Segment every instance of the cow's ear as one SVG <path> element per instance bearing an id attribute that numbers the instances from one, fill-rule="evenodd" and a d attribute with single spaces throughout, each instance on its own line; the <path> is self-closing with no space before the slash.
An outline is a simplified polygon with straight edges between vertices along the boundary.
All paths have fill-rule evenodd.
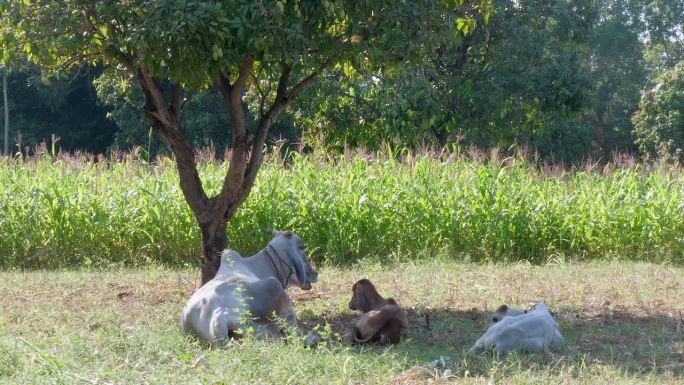
<path id="1" fill-rule="evenodd" d="M 288 231 L 283 232 L 283 236 L 284 235 L 288 238 L 292 238 L 293 234 L 294 233 L 290 230 L 286 230 Z"/>
<path id="2" fill-rule="evenodd" d="M 504 304 L 505 305 L 502 305 L 498 308 L 497 308 L 495 312 L 503 313 L 507 312 L 508 308 L 508 306 Z"/>
<path id="3" fill-rule="evenodd" d="M 356 288 L 355 294 L 357 299 L 357 307 L 364 313 L 372 310 L 371 300 L 374 289 L 372 285 L 373 284 L 369 285 L 370 281 L 364 279 L 357 282 L 359 284 Z"/>

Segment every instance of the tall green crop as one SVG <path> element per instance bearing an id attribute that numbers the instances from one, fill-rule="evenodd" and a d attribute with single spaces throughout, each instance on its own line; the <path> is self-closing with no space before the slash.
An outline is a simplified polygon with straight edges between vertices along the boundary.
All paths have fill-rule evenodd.
<path id="1" fill-rule="evenodd" d="M 229 244 L 245 256 L 263 247 L 268 240 L 258 229 L 269 227 L 294 230 L 304 238 L 313 260 L 344 264 L 362 259 L 388 260 L 439 257 L 500 261 L 525 259 L 538 263 L 552 258 L 587 259 L 612 258 L 684 262 L 684 179 L 679 168 L 634 166 L 568 172 L 541 169 L 521 159 L 483 162 L 460 156 L 423 156 L 351 155 L 331 157 L 316 153 L 309 155 L 293 154 L 286 163 L 274 158 L 263 165 L 253 191 L 229 226 Z M 55 158 L 42 156 L 24 160 L 0 159 L 0 267 L 55 267 L 164 264 L 168 265 L 197 264 L 200 256 L 199 230 L 180 190 L 173 162 L 168 158 L 149 164 L 127 156 L 117 161 L 64 155 Z M 218 192 L 227 165 L 209 161 L 201 163 L 201 175 L 209 193 Z"/>

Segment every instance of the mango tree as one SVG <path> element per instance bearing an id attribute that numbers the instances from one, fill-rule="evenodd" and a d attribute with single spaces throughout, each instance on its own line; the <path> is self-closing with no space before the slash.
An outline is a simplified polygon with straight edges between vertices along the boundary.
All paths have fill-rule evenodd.
<path id="1" fill-rule="evenodd" d="M 203 247 L 202 282 L 210 280 L 218 269 L 220 252 L 227 247 L 226 226 L 250 192 L 263 158 L 263 149 L 269 128 L 298 95 L 326 70 L 343 66 L 380 67 L 409 60 L 430 43 L 429 21 L 453 17 L 453 22 L 467 23 L 467 17 L 457 18 L 458 7 L 476 5 L 478 12 L 491 13 L 491 0 L 423 0 L 415 1 L 343 0 L 234 0 L 212 1 L 156 0 L 93 1 L 89 0 L 10 0 L 0 4 L 0 31 L 13 34 L 26 57 L 46 70 L 60 71 L 84 63 L 108 67 L 107 76 L 124 88 L 133 83 L 140 87 L 144 98 L 143 108 L 152 128 L 170 148 L 175 158 L 181 188 L 201 230 Z M 193 150 L 183 131 L 181 116 L 187 91 L 217 87 L 221 93 L 230 116 L 232 147 L 227 174 L 218 195 L 209 196 L 204 189 L 198 172 Z M 257 119 L 253 122 L 248 120 L 246 110 Z"/>

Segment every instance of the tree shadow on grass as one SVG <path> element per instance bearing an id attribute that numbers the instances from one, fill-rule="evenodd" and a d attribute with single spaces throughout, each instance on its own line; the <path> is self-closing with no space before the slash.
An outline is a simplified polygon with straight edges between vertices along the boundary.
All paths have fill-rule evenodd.
<path id="1" fill-rule="evenodd" d="M 637 375 L 670 373 L 675 376 L 684 378 L 684 326 L 680 315 L 674 316 L 659 312 L 648 315 L 640 315 L 614 309 L 590 311 L 572 308 L 565 308 L 553 314 L 567 342 L 560 350 L 549 356 L 541 354 L 513 354 L 498 364 L 491 354 L 465 356 L 466 352 L 489 325 L 489 314 L 477 309 L 465 310 L 416 308 L 407 310 L 410 328 L 408 337 L 399 344 L 388 349 L 395 354 L 406 356 L 418 366 L 447 356 L 455 375 L 468 372 L 472 375 L 487 375 L 494 366 L 512 373 L 522 368 L 545 371 L 563 370 L 594 365 L 605 365 Z M 335 332 L 343 334 L 351 329 L 358 318 L 357 314 L 348 312 L 329 316 L 317 316 L 300 320 L 304 329 L 309 330 L 315 325 L 330 324 Z M 381 353 L 386 352 L 387 347 L 369 347 Z"/>

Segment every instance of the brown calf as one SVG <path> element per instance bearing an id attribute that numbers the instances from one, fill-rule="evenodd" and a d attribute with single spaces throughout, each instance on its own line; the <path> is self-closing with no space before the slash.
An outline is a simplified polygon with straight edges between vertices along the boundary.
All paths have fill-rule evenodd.
<path id="1" fill-rule="evenodd" d="M 362 314 L 355 327 L 353 332 L 352 341 L 358 343 L 377 343 L 383 345 L 388 343 L 393 344 L 400 342 L 402 333 L 408 329 L 408 321 L 406 313 L 397 303 L 393 298 L 384 299 L 377 291 L 373 284 L 367 279 L 361 279 L 354 284 L 352 289 L 353 295 L 349 305 L 350 310 L 357 310 Z"/>

